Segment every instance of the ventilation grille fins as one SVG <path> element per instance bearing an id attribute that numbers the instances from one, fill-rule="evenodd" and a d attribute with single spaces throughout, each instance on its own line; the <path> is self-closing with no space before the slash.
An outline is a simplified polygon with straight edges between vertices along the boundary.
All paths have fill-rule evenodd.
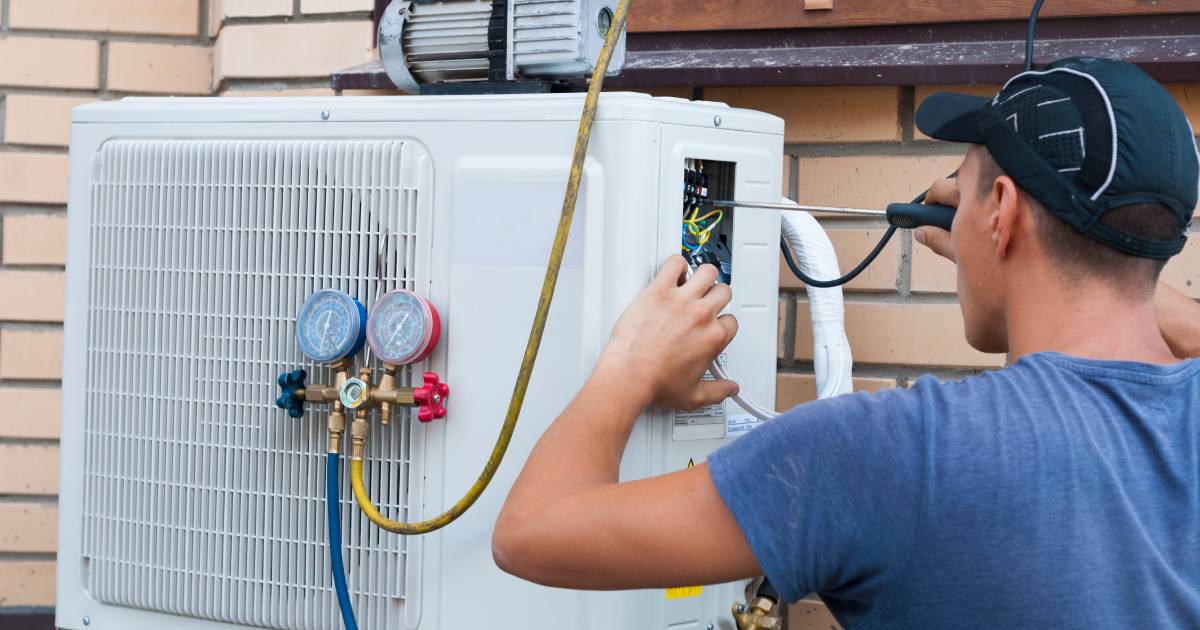
<path id="1" fill-rule="evenodd" d="M 83 539 L 85 584 L 91 596 L 104 603 L 255 626 L 313 630 L 340 627 L 329 567 L 324 506 L 325 412 L 319 406 L 297 421 L 273 406 L 278 372 L 304 366 L 314 382 L 330 382 L 329 370 L 308 365 L 294 342 L 294 317 L 303 300 L 316 290 L 336 287 L 370 303 L 380 291 L 415 287 L 415 269 L 429 245 L 415 229 L 429 201 L 419 183 L 431 181 L 429 157 L 416 145 L 399 141 L 120 140 L 106 143 L 93 162 L 87 358 Z M 409 540 L 372 528 L 351 502 L 347 475 L 343 475 L 342 510 L 350 588 L 362 628 L 391 628 L 403 625 Z M 409 417 L 398 415 L 396 423 L 373 430 L 366 473 L 372 494 L 391 518 L 406 518 L 414 431 Z"/>

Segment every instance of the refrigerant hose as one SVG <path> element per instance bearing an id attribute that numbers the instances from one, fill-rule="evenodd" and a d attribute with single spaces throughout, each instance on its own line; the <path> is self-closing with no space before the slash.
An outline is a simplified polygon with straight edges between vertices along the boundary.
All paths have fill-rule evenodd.
<path id="1" fill-rule="evenodd" d="M 339 464 L 340 456 L 336 451 L 327 454 L 327 486 L 326 491 L 327 513 L 327 523 L 331 569 L 340 610 L 345 630 L 357 630 L 357 625 L 349 595 L 343 557 L 342 535 L 340 517 L 340 493 Z"/>
<path id="2" fill-rule="evenodd" d="M 620 0 L 591 78 L 580 122 L 564 201 L 532 327 L 502 429 L 487 463 L 476 481 L 462 498 L 444 513 L 427 521 L 412 523 L 393 521 L 381 515 L 366 493 L 363 478 L 363 461 L 356 459 L 350 461 L 351 480 L 356 499 L 363 513 L 377 526 L 387 531 L 407 535 L 422 535 L 441 529 L 459 518 L 475 503 L 493 479 L 507 451 L 515 430 L 539 350 L 558 279 L 579 194 L 585 161 L 601 92 L 610 62 L 625 26 L 631 0 Z"/>

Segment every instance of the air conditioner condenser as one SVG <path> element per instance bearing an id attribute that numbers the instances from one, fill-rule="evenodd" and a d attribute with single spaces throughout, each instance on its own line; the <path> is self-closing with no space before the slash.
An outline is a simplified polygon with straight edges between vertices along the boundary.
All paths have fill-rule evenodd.
<path id="1" fill-rule="evenodd" d="M 583 95 L 245 99 L 128 99 L 76 109 L 72 133 L 57 624 L 70 629 L 225 628 L 327 629 L 341 627 L 330 571 L 324 508 L 326 407 L 308 406 L 295 419 L 276 407 L 279 373 L 304 368 L 313 382 L 333 382 L 331 368 L 307 359 L 297 343 L 296 315 L 313 294 L 333 289 L 362 303 L 367 314 L 393 307 L 381 301 L 398 291 L 414 294 L 439 315 L 440 341 L 414 345 L 410 358 L 427 357 L 395 374 L 400 386 L 418 386 L 428 371 L 452 387 L 445 418 L 419 422 L 416 411 L 402 411 L 387 427 L 374 422 L 365 460 L 367 489 L 385 515 L 410 521 L 439 513 L 473 483 L 496 438 L 521 357 L 558 217 Z M 449 527 L 425 537 L 400 537 L 375 528 L 352 501 L 348 480 L 343 479 L 341 515 L 349 589 L 361 628 L 459 629 L 553 627 L 572 629 L 730 627 L 729 608 L 745 585 L 682 585 L 670 591 L 576 592 L 545 588 L 505 575 L 491 561 L 490 535 L 504 497 L 537 439 L 585 381 L 620 313 L 670 255 L 704 244 L 733 288 L 740 333 L 721 361 L 751 400 L 774 401 L 780 219 L 776 211 L 741 210 L 688 236 L 688 195 L 767 202 L 779 200 L 784 123 L 773 116 L 719 105 L 612 92 L 602 97 L 564 267 L 520 425 L 496 480 L 471 511 Z M 752 417 L 730 401 L 689 415 L 651 409 L 639 420 L 622 464 L 623 479 L 681 470 L 756 425 Z M 358 354 L 353 367 L 383 371 L 379 356 Z"/>

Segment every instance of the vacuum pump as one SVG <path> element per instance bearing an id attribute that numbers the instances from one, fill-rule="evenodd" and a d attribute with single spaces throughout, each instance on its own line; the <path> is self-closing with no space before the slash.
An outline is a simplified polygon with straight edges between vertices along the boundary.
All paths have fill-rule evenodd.
<path id="1" fill-rule="evenodd" d="M 458 91 L 517 92 L 550 91 L 555 83 L 589 78 L 616 10 L 616 0 L 394 0 L 383 13 L 379 29 L 379 52 L 389 78 L 401 89 L 410 93 Z M 619 75 L 625 60 L 625 36 L 622 32 L 607 74 Z"/>

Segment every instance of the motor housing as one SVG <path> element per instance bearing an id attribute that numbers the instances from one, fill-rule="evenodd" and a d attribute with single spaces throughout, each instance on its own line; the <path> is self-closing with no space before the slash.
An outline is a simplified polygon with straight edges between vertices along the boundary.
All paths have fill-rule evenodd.
<path id="1" fill-rule="evenodd" d="M 582 79 L 591 74 L 616 8 L 616 0 L 393 0 L 381 18 L 379 30 L 379 49 L 386 72 L 395 85 L 408 93 L 420 93 L 423 86 L 452 83 L 482 85 L 535 79 L 548 81 Z M 609 75 L 620 74 L 625 58 L 625 37 L 623 33 L 609 68 Z"/>

